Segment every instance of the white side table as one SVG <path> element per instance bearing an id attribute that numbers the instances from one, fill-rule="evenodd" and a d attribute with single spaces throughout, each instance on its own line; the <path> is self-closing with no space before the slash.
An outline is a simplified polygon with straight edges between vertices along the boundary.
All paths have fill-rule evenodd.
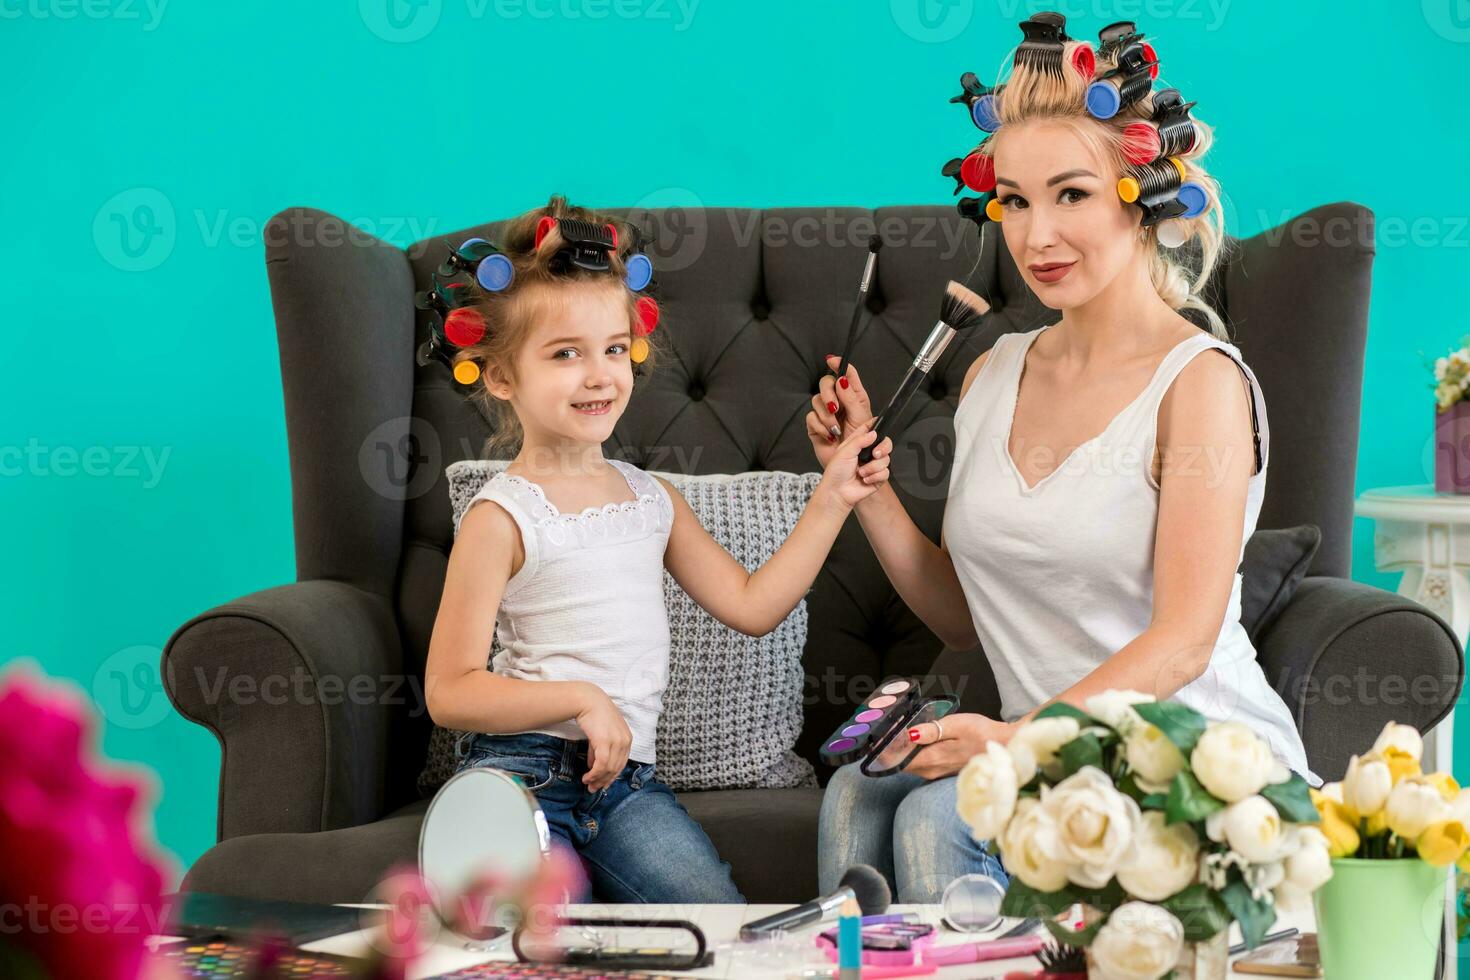
<path id="1" fill-rule="evenodd" d="M 1431 484 L 1372 489 L 1363 493 L 1355 503 L 1355 515 L 1375 520 L 1374 551 L 1377 570 L 1404 572 L 1397 592 L 1427 607 L 1447 621 L 1463 648 L 1470 630 L 1470 500 L 1470 495 L 1436 492 Z M 1423 770 L 1453 772 L 1453 741 L 1455 713 L 1453 709 L 1426 737 Z M 1456 899 L 1455 875 L 1451 874 L 1448 886 L 1445 933 L 1446 962 L 1443 977 L 1448 980 L 1457 978 Z"/>
<path id="2" fill-rule="evenodd" d="M 1364 492 L 1355 503 L 1355 515 L 1375 520 L 1374 551 L 1377 570 L 1404 572 L 1397 592 L 1420 603 L 1447 620 L 1463 648 L 1470 631 L 1470 527 L 1470 495 L 1438 493 L 1428 484 L 1375 489 Z M 1428 734 L 1423 765 L 1425 772 L 1440 770 L 1452 773 L 1454 710 Z"/>

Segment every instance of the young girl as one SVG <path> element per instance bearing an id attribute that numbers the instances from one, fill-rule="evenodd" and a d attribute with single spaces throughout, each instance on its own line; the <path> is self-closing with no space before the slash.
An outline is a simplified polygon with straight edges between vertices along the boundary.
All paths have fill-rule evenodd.
<path id="1" fill-rule="evenodd" d="M 490 766 L 520 775 L 540 802 L 552 833 L 580 852 L 598 898 L 614 902 L 700 903 L 744 901 L 707 836 L 656 775 L 654 747 L 671 642 L 661 583 L 664 568 L 715 619 L 749 636 L 771 632 L 804 597 L 850 510 L 886 481 L 891 441 L 876 445 L 873 461 L 859 468 L 856 456 L 877 434 L 860 426 L 840 444 L 790 537 L 762 568 L 750 574 L 705 531 L 683 497 L 668 482 L 601 453 L 634 388 L 634 357 L 651 367 L 648 307 L 632 290 L 646 282 L 646 260 L 636 257 L 636 230 L 555 199 L 512 222 L 498 246 L 514 268 L 476 301 L 487 328 L 482 339 L 456 355 L 482 371 L 473 396 L 498 422 L 491 450 L 519 436 L 520 452 L 473 498 L 458 527 L 425 668 L 428 706 L 435 723 L 467 732 L 459 767 Z M 486 671 L 491 632 L 496 629 L 504 650 Z M 610 249 L 586 243 L 611 224 Z"/>

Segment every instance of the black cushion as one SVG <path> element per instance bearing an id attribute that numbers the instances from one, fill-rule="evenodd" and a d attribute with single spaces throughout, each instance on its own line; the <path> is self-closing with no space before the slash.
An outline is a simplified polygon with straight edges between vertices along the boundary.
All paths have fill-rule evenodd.
<path id="1" fill-rule="evenodd" d="M 1303 579 L 1321 543 L 1320 529 L 1315 525 L 1307 524 L 1285 529 L 1261 529 L 1252 534 L 1245 546 L 1242 563 L 1241 622 L 1245 627 L 1253 645 L 1259 647 L 1259 638 L 1281 613 Z"/>

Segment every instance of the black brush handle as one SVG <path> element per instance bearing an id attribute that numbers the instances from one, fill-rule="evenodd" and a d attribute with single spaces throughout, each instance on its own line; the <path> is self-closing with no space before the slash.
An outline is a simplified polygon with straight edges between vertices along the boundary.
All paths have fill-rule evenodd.
<path id="1" fill-rule="evenodd" d="M 897 391 L 878 419 L 876 427 L 877 437 L 871 444 L 862 448 L 858 455 L 859 464 L 863 465 L 871 461 L 874 448 L 892 431 L 908 402 L 927 377 L 928 372 L 916 364 L 911 366 Z"/>
<path id="2" fill-rule="evenodd" d="M 876 430 L 878 434 L 872 444 L 861 449 L 859 455 L 859 466 L 871 461 L 873 448 L 889 435 L 897 424 L 908 401 L 927 377 L 950 342 L 956 334 L 956 330 L 943 320 L 936 324 L 915 358 L 905 377 L 886 408 L 877 418 Z"/>

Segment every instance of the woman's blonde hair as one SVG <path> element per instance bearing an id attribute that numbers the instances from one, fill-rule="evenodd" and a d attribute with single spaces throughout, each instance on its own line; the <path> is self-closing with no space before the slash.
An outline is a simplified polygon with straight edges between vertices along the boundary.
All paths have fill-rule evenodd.
<path id="1" fill-rule="evenodd" d="M 1053 119 L 1069 128 L 1112 172 L 1122 176 L 1133 171 L 1124 154 L 1126 126 L 1154 117 L 1153 90 L 1106 121 L 1092 116 L 1086 109 L 1086 92 L 1090 83 L 1117 66 L 1117 56 L 1123 46 L 1115 46 L 1106 56 L 1098 52 L 1091 77 L 1084 78 L 1073 66 L 1073 51 L 1082 42 L 1068 41 L 1059 72 L 1026 58 L 1013 62 L 1011 73 L 997 97 L 1000 126 L 979 149 L 993 158 L 997 143 L 1008 129 L 1022 122 Z M 1193 147 L 1175 157 L 1185 165 L 1184 180 L 1196 182 L 1205 192 L 1209 204 L 1197 217 L 1168 219 L 1184 224 L 1191 249 L 1171 249 L 1158 244 L 1157 225 L 1144 228 L 1149 245 L 1148 272 L 1156 292 L 1173 310 L 1195 310 L 1206 322 L 1214 337 L 1230 340 L 1224 321 L 1201 294 L 1222 255 L 1225 243 L 1224 216 L 1216 184 L 1199 161 L 1213 144 L 1212 128 L 1192 116 L 1198 136 Z M 1197 256 L 1192 263 L 1183 261 L 1190 252 Z"/>
<path id="2" fill-rule="evenodd" d="M 631 334 L 648 342 L 648 355 L 639 367 L 643 373 L 654 369 L 662 329 L 643 335 L 637 306 L 638 296 L 624 284 L 627 257 L 639 249 L 642 234 L 630 224 L 584 208 L 569 205 L 564 197 L 552 196 L 545 207 L 533 209 L 507 222 L 495 244 L 512 261 L 514 272 L 510 287 L 497 293 L 474 286 L 470 306 L 482 315 L 486 327 L 481 341 L 456 352 L 454 364 L 470 360 L 480 368 L 480 376 L 469 397 L 493 426 L 482 452 L 485 458 L 498 458 L 502 452 L 519 450 L 524 432 L 511 404 L 493 395 L 487 386 L 493 371 L 512 383 L 516 381 L 515 360 L 539 320 L 568 300 L 571 289 L 617 289 L 624 300 Z M 617 232 L 617 247 L 609 252 L 609 270 L 594 271 L 552 261 L 566 241 L 554 225 L 536 247 L 537 224 L 546 216 L 587 221 L 599 226 L 612 224 Z"/>

